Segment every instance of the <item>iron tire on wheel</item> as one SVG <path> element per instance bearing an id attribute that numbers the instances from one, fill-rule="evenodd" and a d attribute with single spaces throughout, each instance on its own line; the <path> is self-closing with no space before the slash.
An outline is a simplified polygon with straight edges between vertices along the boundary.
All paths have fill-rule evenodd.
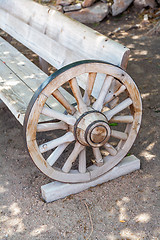
<path id="1" fill-rule="evenodd" d="M 51 75 L 38 89 L 31 100 L 25 115 L 24 126 L 24 134 L 27 148 L 32 159 L 40 170 L 49 177 L 57 181 L 74 183 L 91 181 L 110 170 L 124 158 L 132 146 L 134 142 L 140 127 L 142 111 L 142 106 L 139 91 L 131 77 L 124 71 L 118 67 L 105 62 L 90 60 L 85 60 L 74 63 L 62 68 Z M 69 84 L 69 91 L 72 91 L 75 103 L 64 97 L 62 89 L 64 86 L 67 90 Z M 40 144 L 38 136 L 42 132 L 48 132 L 52 138 L 49 142 L 46 138 Z M 65 110 L 55 110 L 53 105 L 49 103 L 53 100 L 57 100 L 59 104 Z M 70 145 L 74 145 L 66 159 L 63 159 L 63 153 L 69 151 Z M 90 150 L 93 152 L 91 162 L 87 155 Z M 62 132 L 61 136 L 56 138 L 56 134 L 57 128 L 59 133 Z M 49 120 L 45 122 L 41 121 L 45 115 Z M 60 160 L 61 164 L 57 165 Z"/>

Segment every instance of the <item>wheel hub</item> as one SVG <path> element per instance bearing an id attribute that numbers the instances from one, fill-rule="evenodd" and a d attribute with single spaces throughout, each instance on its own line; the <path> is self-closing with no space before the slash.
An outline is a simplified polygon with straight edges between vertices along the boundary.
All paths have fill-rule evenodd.
<path id="1" fill-rule="evenodd" d="M 82 145 L 94 147 L 99 147 L 103 145 L 107 142 L 110 137 L 110 128 L 108 124 L 107 119 L 105 116 L 105 115 L 98 111 L 93 110 L 89 110 L 91 111 L 86 112 L 80 116 L 77 120 L 74 128 L 74 132 L 76 140 L 78 140 Z"/>

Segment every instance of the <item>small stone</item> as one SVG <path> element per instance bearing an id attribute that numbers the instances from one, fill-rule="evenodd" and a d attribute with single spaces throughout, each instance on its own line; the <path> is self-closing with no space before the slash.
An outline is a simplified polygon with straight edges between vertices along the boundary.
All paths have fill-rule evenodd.
<path id="1" fill-rule="evenodd" d="M 60 5 L 56 5 L 55 7 L 57 11 L 64 13 L 63 12 L 63 7 Z"/>
<path id="2" fill-rule="evenodd" d="M 134 0 L 134 6 L 139 9 L 142 9 L 146 7 L 151 7 L 152 8 L 156 7 L 156 3 L 155 0 Z"/>
<path id="3" fill-rule="evenodd" d="M 125 11 L 133 1 L 134 0 L 114 0 L 114 2 L 112 6 L 112 16 L 116 16 Z"/>
<path id="4" fill-rule="evenodd" d="M 60 5 L 54 5 L 56 6 L 51 5 L 47 7 L 51 8 L 49 9 L 53 9 L 63 13 L 63 7 Z"/>
<path id="5" fill-rule="evenodd" d="M 101 21 L 107 16 L 109 12 L 108 5 L 107 3 L 106 3 L 99 2 L 94 5 L 88 8 L 81 9 L 80 11 L 75 11 L 66 13 L 66 15 L 74 19 L 75 19 L 80 22 L 85 23 L 96 23 Z"/>
<path id="6" fill-rule="evenodd" d="M 56 5 L 68 6 L 72 4 L 74 1 L 75 0 L 57 0 L 56 3 Z"/>
<path id="7" fill-rule="evenodd" d="M 80 3 L 78 3 L 78 4 L 66 6 L 63 7 L 64 12 L 76 11 L 81 9 L 82 7 Z"/>
<path id="8" fill-rule="evenodd" d="M 84 0 L 82 4 L 82 5 L 85 9 L 85 7 L 91 7 L 89 6 L 93 5 L 93 3 L 97 0 Z"/>

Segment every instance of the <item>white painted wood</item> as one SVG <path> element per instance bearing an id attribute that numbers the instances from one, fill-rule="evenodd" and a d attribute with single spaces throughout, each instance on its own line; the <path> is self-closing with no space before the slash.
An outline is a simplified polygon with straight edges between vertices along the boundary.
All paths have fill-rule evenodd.
<path id="1" fill-rule="evenodd" d="M 35 29 L 26 23 L 15 17 L 4 11 L 0 8 L 0 28 L 2 29 L 12 36 L 17 40 L 37 54 L 39 56 L 40 56 L 46 61 L 58 69 L 70 63 L 78 60 L 82 60 L 84 57 L 79 56 L 79 57 L 70 50 L 66 48 L 55 40 L 44 34 Z M 39 44 L 34 44 L 37 42 Z M 6 21 L 7 18 L 7 23 Z"/>
<path id="2" fill-rule="evenodd" d="M 96 164 L 99 166 L 103 164 L 103 160 L 102 155 L 99 148 L 92 148 L 95 159 Z"/>
<path id="3" fill-rule="evenodd" d="M 24 115 L 25 113 L 30 100 L 33 94 L 32 90 L 27 87 L 6 65 L 7 64 L 3 63 L 0 59 L 0 73 L 1 71 L 0 80 L 0 97 L 2 100 L 10 110 L 15 116 L 20 123 L 23 124 Z M 22 95 L 24 95 L 23 91 L 24 92 L 27 94 L 24 96 Z"/>
<path id="4" fill-rule="evenodd" d="M 118 165 L 108 172 L 101 176 L 95 180 L 89 182 L 83 183 L 75 183 L 77 184 L 71 183 L 72 184 L 66 183 L 62 183 L 55 181 L 45 185 L 41 186 L 41 190 L 42 198 L 48 203 L 59 199 L 64 198 L 72 194 L 76 194 L 80 192 L 90 188 L 90 187 L 94 187 L 100 184 L 105 183 L 109 181 L 128 174 L 135 171 L 140 169 L 140 160 L 133 155 L 127 157 L 125 157 Z"/>
<path id="5" fill-rule="evenodd" d="M 120 95 L 121 93 L 125 91 L 126 88 L 123 84 L 116 92 L 112 92 L 106 95 L 106 97 L 104 101 L 105 103 L 106 104 L 116 97 Z"/>
<path id="6" fill-rule="evenodd" d="M 126 133 L 114 130 L 111 130 L 111 136 L 118 139 L 125 140 L 127 139 L 127 134 Z"/>
<path id="7" fill-rule="evenodd" d="M 122 102 L 116 106 L 116 107 L 111 110 L 104 112 L 105 116 L 107 117 L 108 121 L 116 114 L 122 111 L 126 108 L 130 106 L 132 104 L 132 100 L 129 98 L 126 99 Z"/>
<path id="8" fill-rule="evenodd" d="M 37 126 L 37 132 L 41 132 L 50 131 L 54 130 L 59 129 L 67 130 L 68 129 L 68 125 L 65 123 L 61 121 L 62 122 L 52 123 L 39 123 Z"/>
<path id="9" fill-rule="evenodd" d="M 135 84 L 128 74 L 121 69 L 112 65 L 107 64 L 98 62 L 89 62 L 85 63 L 82 63 L 70 68 L 63 72 L 53 80 L 45 87 L 42 93 L 37 100 L 31 110 L 29 118 L 26 128 L 27 143 L 28 149 L 32 158 L 41 171 L 45 173 L 48 176 L 58 181 L 67 182 L 73 183 L 80 182 L 90 181 L 99 177 L 104 174 L 118 164 L 123 158 L 127 153 L 131 147 L 134 141 L 138 131 L 141 118 L 141 102 L 139 93 L 137 88 Z M 103 156 L 103 162 L 102 166 L 93 161 L 89 165 L 85 173 L 79 173 L 78 163 L 75 170 L 71 169 L 73 162 L 78 158 L 80 147 L 74 149 L 69 158 L 68 164 L 66 172 L 62 171 L 62 169 L 54 166 L 52 167 L 47 163 L 45 155 L 40 153 L 36 140 L 36 129 L 33 127 L 38 125 L 39 114 L 42 110 L 44 103 L 46 102 L 47 96 L 49 96 L 56 90 L 65 83 L 76 77 L 80 75 L 91 73 L 92 72 L 97 72 L 104 75 L 104 80 L 106 75 L 112 76 L 120 82 L 126 86 L 127 92 L 130 97 L 129 99 L 122 102 L 118 105 L 118 109 L 115 108 L 111 110 L 118 112 L 124 108 L 132 102 L 132 108 L 128 108 L 127 111 L 131 113 L 134 112 L 132 124 L 125 124 L 126 128 L 123 132 L 128 135 L 127 140 L 121 140 L 118 142 L 123 142 L 118 150 L 116 145 L 115 147 L 118 152 L 114 155 L 108 154 L 105 156 Z M 90 114 L 90 119 L 87 119 L 92 123 L 94 119 Z M 78 111 L 75 115 L 76 118 L 80 117 Z M 69 130 L 73 131 L 72 126 Z M 82 126 L 83 129 L 83 123 Z"/>
<path id="10" fill-rule="evenodd" d="M 108 152 L 110 154 L 113 156 L 117 154 L 117 151 L 111 144 L 107 143 L 104 145 L 105 148 Z"/>
<path id="11" fill-rule="evenodd" d="M 79 157 L 79 168 L 78 169 L 80 173 L 85 173 L 86 171 L 86 148 L 85 148 L 80 152 Z"/>
<path id="12" fill-rule="evenodd" d="M 72 164 L 76 159 L 81 151 L 84 149 L 84 146 L 82 145 L 78 142 L 76 142 L 74 148 L 72 152 L 66 161 L 62 169 L 63 172 L 67 173 L 71 170 Z"/>
<path id="13" fill-rule="evenodd" d="M 67 132 L 66 134 L 61 137 L 55 139 L 40 145 L 39 144 L 39 149 L 41 153 L 47 152 L 48 151 L 64 143 L 69 143 L 75 140 L 74 136 L 71 132 Z"/>
<path id="14" fill-rule="evenodd" d="M 49 41 L 47 44 L 48 53 L 51 51 L 59 52 L 59 54 L 53 54 L 52 58 L 56 56 L 58 58 L 51 59 L 50 57 L 51 62 L 45 58 L 50 58 L 45 54 L 37 54 L 42 58 L 53 65 L 57 65 L 58 69 L 66 64 L 66 60 L 65 56 L 67 56 L 67 63 L 75 61 L 75 57 L 74 53 L 76 53 L 77 60 L 82 59 L 94 59 L 107 61 L 114 64 L 125 68 L 128 62 L 129 50 L 120 44 L 114 41 L 82 24 L 72 19 L 53 9 L 50 9 L 32 1 L 20 0 L 0 0 L 1 11 L 0 14 L 0 26 L 4 31 L 9 32 L 12 36 L 18 40 L 22 37 L 22 28 L 20 22 L 24 25 L 28 25 L 29 28 L 25 26 L 23 31 L 27 46 L 29 44 L 29 48 L 33 47 L 35 46 L 31 46 L 36 38 L 33 38 L 34 33 L 28 29 L 31 29 L 31 28 L 41 33 L 45 36 L 53 40 L 56 44 L 52 44 L 52 48 Z M 41 41 L 44 42 L 43 38 L 37 44 L 41 46 Z M 67 53 L 68 50 L 71 53 L 70 56 Z M 62 47 L 61 48 L 57 48 L 58 45 Z M 13 22 L 14 24 L 14 28 L 12 28 Z M 40 52 L 41 50 L 35 49 Z M 45 50 L 43 48 L 43 53 Z"/>
<path id="15" fill-rule="evenodd" d="M 69 144 L 68 142 L 66 143 L 64 143 L 58 146 L 47 159 L 47 163 L 48 162 L 50 166 L 54 166 L 53 165 L 61 155 L 66 148 Z"/>
<path id="16" fill-rule="evenodd" d="M 111 76 L 106 76 L 106 77 L 103 84 L 98 97 L 94 104 L 93 103 L 93 108 L 96 110 L 100 111 L 102 110 L 105 97 L 111 85 L 112 81 L 114 78 Z"/>
<path id="17" fill-rule="evenodd" d="M 62 113 L 46 107 L 45 106 L 42 110 L 42 114 L 43 114 L 54 119 L 57 119 L 62 121 L 68 124 L 69 125 L 74 125 L 76 121 L 76 118 L 68 114 L 69 115 L 66 115 Z"/>
<path id="18" fill-rule="evenodd" d="M 21 124 L 23 124 L 24 118 L 25 113 L 30 100 L 37 89 L 46 79 L 48 76 L 16 49 L 7 42 L 4 39 L 0 38 L 0 63 L 1 75 L 0 73 L 1 78 L 0 96 L 3 101 Z M 54 107 L 54 109 L 64 112 L 64 107 L 63 109 L 57 100 L 53 98 L 47 101 L 50 107 Z M 60 90 L 64 97 L 66 97 L 72 104 L 76 100 L 66 91 L 61 87 Z M 47 120 L 46 116 L 41 118 L 43 121 Z"/>
<path id="19" fill-rule="evenodd" d="M 48 61 L 47 63 L 43 58 L 39 57 L 39 66 L 42 70 L 44 72 L 48 75 L 49 75 L 48 69 L 49 67 Z"/>
<path id="20" fill-rule="evenodd" d="M 112 101 L 110 101 L 108 105 L 109 107 L 109 108 L 113 109 L 119 102 L 119 97 L 114 98 Z"/>

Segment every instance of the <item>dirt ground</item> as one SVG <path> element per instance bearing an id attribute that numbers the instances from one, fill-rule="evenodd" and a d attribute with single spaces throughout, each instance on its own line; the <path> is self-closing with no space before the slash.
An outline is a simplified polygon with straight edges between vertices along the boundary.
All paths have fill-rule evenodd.
<path id="1" fill-rule="evenodd" d="M 97 240 L 142 240 L 156 240 L 160 239 L 160 197 L 159 193 L 160 187 L 159 167 L 160 157 L 160 99 L 159 95 L 160 83 L 160 36 L 156 35 L 148 36 L 146 34 L 153 26 L 154 22 L 145 24 L 136 12 L 127 12 L 120 16 L 109 19 L 105 19 L 102 23 L 93 25 L 91 27 L 123 44 L 131 49 L 131 54 L 128 66 L 127 71 L 135 81 L 141 93 L 143 104 L 143 119 L 140 131 L 136 140 L 130 152 L 136 156 L 141 160 L 141 170 L 69 197 L 47 204 L 41 199 L 40 186 L 52 181 L 39 171 L 29 157 L 26 150 L 23 142 L 22 127 L 6 107 L 1 104 L 0 111 L 0 176 L 1 180 L 0 184 L 1 202 L 1 228 L 0 239 L 6 240 L 16 240 L 20 239 L 29 240 L 55 240 L 59 239 L 78 240 L 88 239 Z M 31 60 L 36 61 L 36 57 L 18 45 Z"/>

